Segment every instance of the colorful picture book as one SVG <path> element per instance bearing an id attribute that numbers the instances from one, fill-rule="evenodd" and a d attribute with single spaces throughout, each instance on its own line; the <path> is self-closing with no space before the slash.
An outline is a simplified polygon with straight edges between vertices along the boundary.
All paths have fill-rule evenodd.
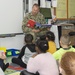
<path id="1" fill-rule="evenodd" d="M 34 27 L 36 23 L 35 21 L 30 19 L 27 23 L 27 27 L 34 28 Z"/>

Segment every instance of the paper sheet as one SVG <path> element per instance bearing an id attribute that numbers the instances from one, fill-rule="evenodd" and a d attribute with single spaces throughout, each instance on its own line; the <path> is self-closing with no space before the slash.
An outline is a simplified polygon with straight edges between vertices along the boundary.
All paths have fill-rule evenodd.
<path id="1" fill-rule="evenodd" d="M 57 7 L 57 0 L 52 0 L 52 5 L 53 7 Z"/>
<path id="2" fill-rule="evenodd" d="M 58 0 L 57 2 L 56 15 L 57 18 L 67 18 L 67 1 L 65 0 Z"/>
<path id="3" fill-rule="evenodd" d="M 45 0 L 40 0 L 40 7 L 46 7 L 46 3 Z"/>

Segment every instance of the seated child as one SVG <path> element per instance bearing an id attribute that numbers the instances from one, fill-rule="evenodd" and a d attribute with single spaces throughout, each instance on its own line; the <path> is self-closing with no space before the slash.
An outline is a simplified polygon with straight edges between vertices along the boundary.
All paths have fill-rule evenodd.
<path id="1" fill-rule="evenodd" d="M 74 48 L 70 45 L 71 43 L 69 35 L 62 35 L 60 39 L 60 44 L 62 48 L 61 48 L 54 53 L 53 54 L 54 58 L 57 60 L 61 59 L 62 55 L 66 52 L 72 51 L 75 52 L 75 48 Z"/>
<path id="2" fill-rule="evenodd" d="M 9 65 L 9 63 L 5 64 L 4 61 L 6 58 L 6 56 L 4 52 L 0 52 L 0 66 L 4 72 L 8 67 Z"/>
<path id="3" fill-rule="evenodd" d="M 62 57 L 60 63 L 60 69 L 59 67 L 61 75 L 75 75 L 75 52 L 66 52 Z"/>
<path id="4" fill-rule="evenodd" d="M 24 68 L 26 68 L 28 61 L 31 56 L 36 53 L 35 46 L 35 44 L 33 44 L 33 36 L 30 34 L 26 34 L 24 40 L 26 44 L 27 45 L 23 46 L 19 55 L 18 58 L 12 58 L 12 62 L 19 65 Z"/>
<path id="5" fill-rule="evenodd" d="M 36 75 L 35 73 L 38 72 L 39 74 L 40 75 L 59 75 L 58 67 L 56 61 L 53 57 L 51 53 L 47 52 L 49 46 L 48 45 L 48 41 L 46 40 L 42 40 L 38 39 L 36 43 L 36 47 L 35 48 L 38 54 L 34 54 L 31 58 L 30 56 L 27 66 L 27 69 L 26 70 L 31 73 L 34 73 Z"/>
<path id="6" fill-rule="evenodd" d="M 48 40 L 49 48 L 50 49 L 46 50 L 52 54 L 56 51 L 56 45 L 54 41 L 55 41 L 55 36 L 53 32 L 49 31 L 47 32 L 46 33 L 46 40 Z"/>

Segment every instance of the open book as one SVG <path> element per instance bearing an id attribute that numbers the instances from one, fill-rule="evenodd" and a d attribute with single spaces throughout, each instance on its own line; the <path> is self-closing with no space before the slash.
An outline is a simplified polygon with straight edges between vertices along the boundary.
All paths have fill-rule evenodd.
<path id="1" fill-rule="evenodd" d="M 40 23 L 33 21 L 35 20 L 30 19 L 27 23 L 27 27 L 32 28 L 45 28 L 53 26 L 50 24 L 40 24 Z"/>
<path id="2" fill-rule="evenodd" d="M 51 24 L 41 24 L 36 22 L 35 28 L 48 28 L 52 26 Z"/>

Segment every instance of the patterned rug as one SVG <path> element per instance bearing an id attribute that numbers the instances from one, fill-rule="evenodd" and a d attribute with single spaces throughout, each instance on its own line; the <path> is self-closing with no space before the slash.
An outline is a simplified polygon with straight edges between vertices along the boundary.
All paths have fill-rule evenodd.
<path id="1" fill-rule="evenodd" d="M 16 64 L 12 63 L 11 63 L 8 68 L 11 69 L 18 71 L 24 70 L 25 69 Z"/>
<path id="2" fill-rule="evenodd" d="M 5 74 L 6 75 L 20 75 L 20 71 L 18 71 L 10 69 L 6 69 Z"/>
<path id="3" fill-rule="evenodd" d="M 8 74 L 9 75 L 20 75 L 20 72 L 14 72 L 16 73 Z"/>
<path id="4" fill-rule="evenodd" d="M 20 75 L 20 71 L 24 70 L 24 68 L 23 68 L 18 65 L 11 63 L 7 69 L 6 68 L 5 75 Z"/>
<path id="5" fill-rule="evenodd" d="M 17 72 L 15 71 L 17 70 L 7 69 L 6 68 L 5 75 L 9 75 L 9 74 Z"/>

